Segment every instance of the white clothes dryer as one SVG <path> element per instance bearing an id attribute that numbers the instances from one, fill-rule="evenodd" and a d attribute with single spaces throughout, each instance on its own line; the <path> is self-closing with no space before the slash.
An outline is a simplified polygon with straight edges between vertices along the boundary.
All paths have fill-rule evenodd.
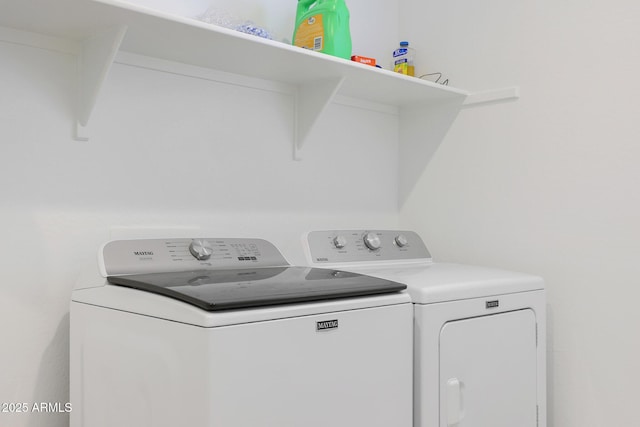
<path id="1" fill-rule="evenodd" d="M 177 426 L 204 427 L 295 427 L 412 426 L 412 306 L 402 284 L 349 272 L 305 267 L 291 267 L 272 243 L 258 239 L 153 239 L 112 241 L 103 247 L 100 258 L 102 280 L 74 290 L 71 305 L 70 383 L 72 427 L 173 427 Z"/>
<path id="2" fill-rule="evenodd" d="M 369 275 L 406 284 L 414 306 L 414 427 L 546 427 L 545 289 L 543 279 L 535 276 L 494 269 L 464 265 L 432 262 L 431 256 L 421 238 L 412 231 L 333 230 L 310 232 L 302 239 L 309 265 L 335 268 Z"/>

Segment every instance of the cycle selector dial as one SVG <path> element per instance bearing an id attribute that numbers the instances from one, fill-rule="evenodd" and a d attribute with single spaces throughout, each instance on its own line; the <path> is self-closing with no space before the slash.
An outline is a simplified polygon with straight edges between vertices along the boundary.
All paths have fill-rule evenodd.
<path id="1" fill-rule="evenodd" d="M 373 251 L 378 250 L 381 246 L 381 241 L 378 235 L 374 233 L 367 233 L 363 238 L 364 243 L 367 248 Z"/>
<path id="2" fill-rule="evenodd" d="M 401 248 L 406 246 L 408 244 L 408 240 L 406 236 L 402 234 L 399 235 L 395 237 L 395 242 L 397 246 Z"/>
<path id="3" fill-rule="evenodd" d="M 344 248 L 347 244 L 347 240 L 344 236 L 340 235 L 336 236 L 335 236 L 332 241 L 335 248 L 340 249 Z"/>
<path id="4" fill-rule="evenodd" d="M 189 251 L 194 258 L 201 261 L 206 260 L 210 258 L 213 252 L 213 248 L 211 244 L 207 240 L 201 239 L 194 239 L 189 246 Z"/>

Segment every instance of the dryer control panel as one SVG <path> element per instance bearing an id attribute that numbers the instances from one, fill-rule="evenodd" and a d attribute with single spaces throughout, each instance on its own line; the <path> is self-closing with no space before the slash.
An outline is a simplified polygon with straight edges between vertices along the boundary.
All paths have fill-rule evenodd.
<path id="1" fill-rule="evenodd" d="M 226 269 L 279 266 L 287 266 L 288 263 L 276 247 L 268 241 L 261 239 L 239 238 L 171 238 L 163 239 L 118 240 L 109 242 L 102 247 L 101 271 L 104 276 L 164 272 L 174 272 L 205 269 Z"/>
<path id="2" fill-rule="evenodd" d="M 386 230 L 330 230 L 326 231 L 314 231 L 307 234 L 307 243 L 312 263 L 328 263 L 386 261 L 391 261 L 421 259 L 431 259 L 431 255 L 419 235 L 412 231 Z"/>

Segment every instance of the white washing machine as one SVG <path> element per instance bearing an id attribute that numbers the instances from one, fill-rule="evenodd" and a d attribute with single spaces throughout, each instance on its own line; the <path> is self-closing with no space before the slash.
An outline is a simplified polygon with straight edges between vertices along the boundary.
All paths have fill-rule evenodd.
<path id="1" fill-rule="evenodd" d="M 412 305 L 403 285 L 384 279 L 327 269 L 290 266 L 271 243 L 258 239 L 154 239 L 112 241 L 103 247 L 100 258 L 103 280 L 73 292 L 71 306 L 70 386 L 72 427 L 295 427 L 412 426 Z"/>
<path id="2" fill-rule="evenodd" d="M 431 257 L 421 238 L 412 231 L 335 230 L 310 232 L 304 237 L 306 255 L 311 265 L 335 268 L 369 275 L 406 284 L 414 306 L 414 427 L 546 427 L 545 293 L 543 280 L 539 277 L 506 271 L 463 265 L 432 262 Z"/>

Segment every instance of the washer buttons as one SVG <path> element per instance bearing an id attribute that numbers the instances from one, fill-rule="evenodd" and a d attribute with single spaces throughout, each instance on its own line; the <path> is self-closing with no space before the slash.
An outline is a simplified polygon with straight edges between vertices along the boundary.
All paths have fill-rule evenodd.
<path id="1" fill-rule="evenodd" d="M 189 246 L 189 250 L 193 257 L 201 261 L 209 259 L 213 253 L 213 249 L 211 244 L 207 240 L 201 239 L 194 239 Z"/>
<path id="2" fill-rule="evenodd" d="M 374 233 L 367 233 L 363 238 L 363 240 L 368 249 L 375 251 L 381 248 L 381 241 L 378 235 Z"/>
<path id="3" fill-rule="evenodd" d="M 340 249 L 344 248 L 347 244 L 347 240 L 344 236 L 340 235 L 334 237 L 332 242 L 335 247 L 335 248 Z"/>
<path id="4" fill-rule="evenodd" d="M 397 236 L 394 238 L 396 245 L 401 248 L 406 246 L 408 244 L 408 240 L 405 235 L 401 234 Z"/>

